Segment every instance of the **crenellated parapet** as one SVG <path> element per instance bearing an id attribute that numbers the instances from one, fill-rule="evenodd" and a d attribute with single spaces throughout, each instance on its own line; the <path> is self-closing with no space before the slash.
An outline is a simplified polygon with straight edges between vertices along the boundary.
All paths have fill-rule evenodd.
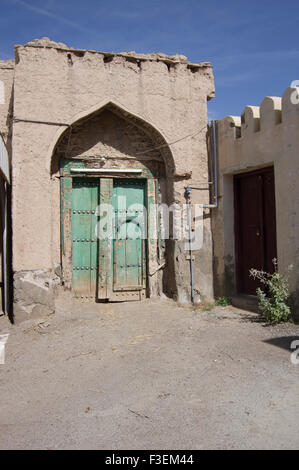
<path id="1" fill-rule="evenodd" d="M 294 118 L 299 120 L 299 95 L 297 86 L 287 88 L 282 97 L 277 97 L 269 96 L 265 97 L 260 106 L 246 106 L 240 116 L 233 116 L 229 115 L 217 122 L 222 136 L 226 136 L 226 138 L 232 140 L 243 139 L 248 140 L 257 139 L 260 134 L 271 134 L 271 132 L 279 132 L 278 128 L 288 126 Z"/>

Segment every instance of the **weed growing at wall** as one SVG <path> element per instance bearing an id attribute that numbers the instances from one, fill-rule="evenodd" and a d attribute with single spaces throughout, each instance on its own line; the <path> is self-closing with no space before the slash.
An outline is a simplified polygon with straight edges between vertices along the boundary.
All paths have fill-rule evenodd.
<path id="1" fill-rule="evenodd" d="M 216 297 L 215 305 L 218 306 L 222 306 L 224 307 L 232 304 L 231 299 L 224 297 L 218 297 L 217 299 Z"/>
<path id="2" fill-rule="evenodd" d="M 290 296 L 289 291 L 288 279 L 283 275 L 279 274 L 277 268 L 277 260 L 273 258 L 273 262 L 275 270 L 272 274 L 265 272 L 261 270 L 253 269 L 250 270 L 250 276 L 258 280 L 263 284 L 264 288 L 257 288 L 258 304 L 260 314 L 263 316 L 268 323 L 274 324 L 288 320 L 291 314 L 291 311 L 288 302 Z"/>

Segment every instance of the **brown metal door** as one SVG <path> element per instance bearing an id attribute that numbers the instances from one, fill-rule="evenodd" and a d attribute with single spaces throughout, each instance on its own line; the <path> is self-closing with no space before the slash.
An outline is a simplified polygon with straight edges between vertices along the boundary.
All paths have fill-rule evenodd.
<path id="1" fill-rule="evenodd" d="M 237 289 L 239 293 L 252 294 L 256 294 L 256 290 L 258 283 L 248 274 L 251 268 L 261 269 L 269 272 L 273 272 L 273 266 L 272 259 L 276 257 L 276 230 L 275 207 L 274 176 L 273 168 L 268 168 L 257 172 L 247 173 L 235 176 L 234 182 L 235 198 L 235 232 L 236 254 Z"/>

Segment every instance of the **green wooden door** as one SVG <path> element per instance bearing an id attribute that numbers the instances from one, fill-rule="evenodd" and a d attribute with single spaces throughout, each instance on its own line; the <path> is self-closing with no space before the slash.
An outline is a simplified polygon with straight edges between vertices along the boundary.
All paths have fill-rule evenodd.
<path id="1" fill-rule="evenodd" d="M 96 293 L 98 258 L 98 240 L 96 236 L 96 226 L 98 219 L 96 211 L 99 201 L 99 179 L 80 177 L 73 178 L 72 197 L 72 244 L 73 272 L 72 289 L 76 297 L 95 298 Z"/>
<path id="2" fill-rule="evenodd" d="M 145 183 L 141 180 L 77 177 L 72 179 L 72 254 L 73 266 L 72 289 L 75 297 L 105 299 L 114 301 L 125 300 L 138 300 L 145 297 L 146 280 L 146 262 L 145 251 L 146 217 L 144 210 L 145 200 Z M 111 226 L 113 224 L 112 237 L 97 237 L 98 223 L 100 219 L 97 208 L 106 206 L 110 204 L 114 215 L 111 219 Z"/>
<path id="3" fill-rule="evenodd" d="M 112 203 L 115 215 L 114 223 L 113 258 L 113 292 L 119 292 L 140 291 L 145 289 L 145 238 L 146 222 L 144 210 L 145 198 L 145 189 L 143 180 L 120 180 L 114 180 L 112 199 Z M 113 297 L 122 299 L 116 293 Z M 137 295 L 132 293 L 132 296 Z"/>

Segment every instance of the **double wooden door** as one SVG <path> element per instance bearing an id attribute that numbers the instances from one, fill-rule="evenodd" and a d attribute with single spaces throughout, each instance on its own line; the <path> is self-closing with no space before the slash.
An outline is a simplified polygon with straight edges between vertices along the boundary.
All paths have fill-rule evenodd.
<path id="1" fill-rule="evenodd" d="M 245 173 L 235 176 L 234 181 L 235 205 L 235 233 L 237 288 L 238 292 L 248 294 L 256 294 L 256 289 L 258 286 L 258 282 L 248 275 L 251 268 L 261 269 L 270 273 L 274 271 L 273 259 L 277 257 L 276 244 L 276 219 L 275 200 L 274 171 L 272 167 L 249 173 Z"/>
<path id="2" fill-rule="evenodd" d="M 139 300 L 145 296 L 146 280 L 146 262 L 145 249 L 146 233 L 145 186 L 143 180 L 77 177 L 73 178 L 72 191 L 72 250 L 73 268 L 72 287 L 75 297 L 86 298 L 104 299 L 112 301 L 133 300 Z"/>

